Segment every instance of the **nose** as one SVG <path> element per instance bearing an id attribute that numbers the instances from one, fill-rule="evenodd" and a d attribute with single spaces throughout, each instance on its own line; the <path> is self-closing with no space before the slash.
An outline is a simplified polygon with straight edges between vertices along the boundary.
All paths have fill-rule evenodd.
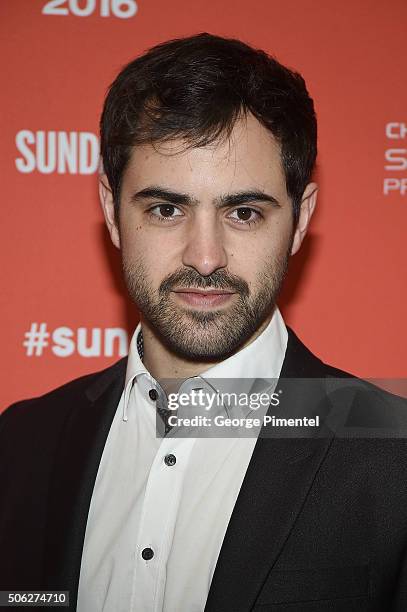
<path id="1" fill-rule="evenodd" d="M 227 257 L 223 242 L 224 240 L 221 224 L 217 219 L 208 214 L 204 216 L 197 216 L 191 223 L 188 229 L 187 241 L 183 253 L 182 261 L 185 266 L 193 267 L 197 271 L 203 276 L 208 276 L 216 270 L 227 266 Z"/>

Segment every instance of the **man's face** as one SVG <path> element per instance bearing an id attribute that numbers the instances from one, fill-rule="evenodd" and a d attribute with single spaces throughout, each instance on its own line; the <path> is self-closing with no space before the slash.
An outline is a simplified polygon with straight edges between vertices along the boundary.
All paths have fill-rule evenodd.
<path id="1" fill-rule="evenodd" d="M 141 313 L 142 319 L 169 349 L 185 359 L 200 361 L 219 361 L 234 353 L 251 338 L 256 336 L 270 319 L 286 270 L 293 243 L 292 205 L 286 191 L 279 147 L 274 138 L 252 115 L 236 123 L 229 140 L 216 142 L 209 146 L 185 150 L 185 142 L 181 139 L 154 146 L 146 145 L 135 147 L 123 177 L 120 203 L 119 228 L 111 227 L 112 241 L 121 249 L 124 274 L 129 293 Z"/>

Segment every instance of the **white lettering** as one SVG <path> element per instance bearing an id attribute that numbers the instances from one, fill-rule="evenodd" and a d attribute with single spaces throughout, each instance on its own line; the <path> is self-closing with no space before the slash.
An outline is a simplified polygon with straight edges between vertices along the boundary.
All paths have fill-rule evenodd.
<path id="1" fill-rule="evenodd" d="M 128 335 L 126 330 L 119 328 L 109 328 L 105 330 L 105 335 L 104 340 L 105 348 L 104 352 L 105 356 L 109 357 L 114 355 L 114 341 L 118 339 L 118 355 L 122 357 L 127 354 L 128 340 Z"/>
<path id="2" fill-rule="evenodd" d="M 54 343 L 52 347 L 52 351 L 56 356 L 61 357 L 66 357 L 70 356 L 74 353 L 75 349 L 75 344 L 73 340 L 70 339 L 73 337 L 73 330 L 68 327 L 63 327 L 63 326 L 54 330 L 52 334 L 52 339 Z"/>
<path id="3" fill-rule="evenodd" d="M 69 0 L 69 4 L 72 14 L 83 17 L 84 16 L 90 16 L 95 9 L 96 5 L 96 0 L 86 0 L 84 8 L 79 8 L 78 0 Z"/>
<path id="4" fill-rule="evenodd" d="M 65 16 L 71 14 L 80 17 L 86 17 L 98 11 L 97 5 L 99 5 L 100 17 L 109 17 L 111 14 L 118 18 L 126 19 L 134 16 L 139 8 L 135 0 L 99 0 L 98 4 L 96 0 L 50 0 L 42 7 L 42 14 L 46 15 L 61 16 Z M 80 3 L 85 5 L 80 7 Z"/>
<path id="5" fill-rule="evenodd" d="M 407 148 L 401 148 L 399 149 L 389 149 L 385 151 L 385 157 L 386 161 L 393 162 L 392 164 L 384 166 L 386 170 L 398 170 L 402 171 L 407 169 Z"/>
<path id="6" fill-rule="evenodd" d="M 394 191 L 398 192 L 402 195 L 405 195 L 407 192 L 407 178 L 400 178 L 402 179 L 394 178 L 384 178 L 384 185 L 383 189 L 384 195 L 388 195 L 389 193 Z"/>
<path id="7" fill-rule="evenodd" d="M 17 169 L 22 173 L 28 173 L 32 172 L 35 168 L 35 156 L 32 150 L 28 146 L 28 144 L 34 144 L 35 140 L 33 132 L 26 130 L 22 130 L 17 133 L 16 138 L 16 146 L 20 153 L 24 156 L 25 160 L 21 158 L 17 158 L 15 161 Z"/>
<path id="8" fill-rule="evenodd" d="M 97 171 L 99 160 L 99 141 L 95 134 L 84 132 L 79 134 L 79 170 L 80 174 L 88 175 Z"/>
<path id="9" fill-rule="evenodd" d="M 69 134 L 65 132 L 60 132 L 58 140 L 58 173 L 63 174 L 67 172 L 67 167 L 69 173 L 74 174 L 78 172 L 77 156 L 78 142 L 78 136 L 77 132 L 70 132 Z"/>
<path id="10" fill-rule="evenodd" d="M 391 122 L 391 123 L 386 124 L 386 137 L 390 139 L 404 139 L 407 135 L 407 125 L 404 123 Z"/>
<path id="11" fill-rule="evenodd" d="M 43 131 L 38 131 L 36 134 L 36 139 L 37 145 L 36 149 L 37 165 L 37 169 L 40 173 L 47 174 L 54 172 L 56 168 L 56 131 L 50 131 L 47 133 Z M 47 147 L 46 144 L 46 134 L 48 135 L 47 142 Z"/>
<path id="12" fill-rule="evenodd" d="M 87 175 L 95 173 L 98 169 L 99 161 L 99 142 L 96 135 L 90 132 L 40 131 L 21 130 L 16 135 L 16 146 L 22 157 L 16 158 L 15 162 L 17 170 L 23 173 L 29 173 L 35 170 L 43 174 L 49 174 L 54 172 Z"/>
<path id="13" fill-rule="evenodd" d="M 79 354 L 84 357 L 93 357 L 101 355 L 101 328 L 92 328 L 92 334 L 91 345 L 87 347 L 87 336 L 88 330 L 85 328 L 78 328 L 77 333 L 77 349 Z"/>

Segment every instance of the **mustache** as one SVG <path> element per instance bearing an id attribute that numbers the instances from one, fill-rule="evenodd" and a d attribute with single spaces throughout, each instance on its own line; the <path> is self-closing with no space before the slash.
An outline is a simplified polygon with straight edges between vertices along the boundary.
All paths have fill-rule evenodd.
<path id="1" fill-rule="evenodd" d="M 221 289 L 233 291 L 238 293 L 245 297 L 249 297 L 249 287 L 246 281 L 237 276 L 230 273 L 224 270 L 218 270 L 207 276 L 202 276 L 196 270 L 184 268 L 176 271 L 165 278 L 160 285 L 159 290 L 159 295 L 167 295 L 176 287 L 180 286 L 188 288 L 204 289 Z"/>

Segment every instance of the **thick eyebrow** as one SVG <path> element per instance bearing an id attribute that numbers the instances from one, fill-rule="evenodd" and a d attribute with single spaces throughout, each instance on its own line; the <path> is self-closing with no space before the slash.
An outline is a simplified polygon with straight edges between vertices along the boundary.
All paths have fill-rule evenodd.
<path id="1" fill-rule="evenodd" d="M 216 198 L 215 203 L 216 207 L 223 208 L 221 207 L 234 206 L 255 202 L 267 202 L 272 204 L 276 206 L 280 206 L 278 200 L 274 197 L 260 190 L 251 190 L 249 191 L 245 191 L 229 194 Z"/>
<path id="2" fill-rule="evenodd" d="M 175 192 L 169 189 L 157 186 L 151 186 L 133 194 L 131 197 L 131 201 L 136 203 L 138 200 L 153 199 L 158 199 L 176 205 L 196 205 L 199 203 L 196 199 L 192 198 L 187 194 Z"/>
<path id="3" fill-rule="evenodd" d="M 187 194 L 173 191 L 170 189 L 158 186 L 151 186 L 134 193 L 131 197 L 131 202 L 135 203 L 140 200 L 153 199 L 158 199 L 176 205 L 196 206 L 200 201 Z M 216 208 L 221 208 L 246 204 L 253 202 L 268 202 L 275 206 L 280 206 L 278 200 L 272 196 L 260 190 L 254 190 L 244 191 L 223 195 L 215 198 L 214 203 Z"/>

